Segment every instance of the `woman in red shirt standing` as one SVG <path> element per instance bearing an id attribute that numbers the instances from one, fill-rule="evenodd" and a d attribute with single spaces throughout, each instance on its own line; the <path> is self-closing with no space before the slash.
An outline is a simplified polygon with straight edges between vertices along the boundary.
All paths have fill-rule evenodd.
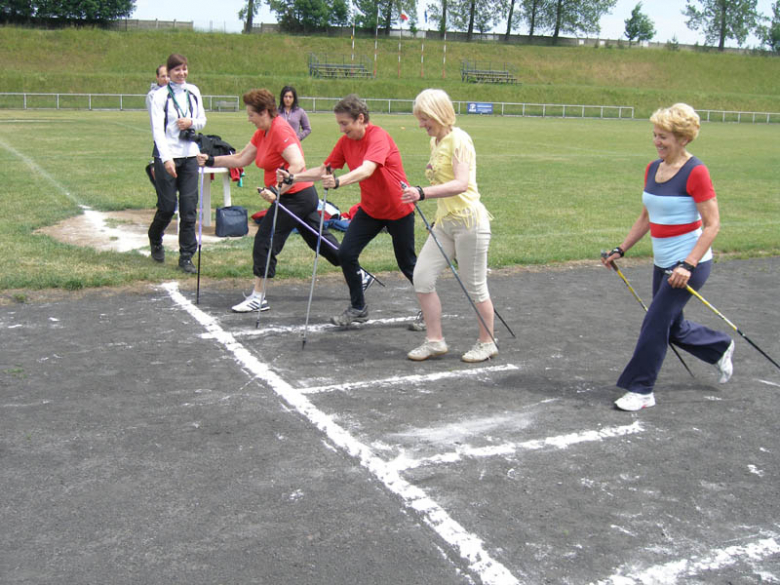
<path id="1" fill-rule="evenodd" d="M 324 188 L 333 189 L 356 183 L 360 184 L 360 201 L 359 210 L 352 219 L 338 252 L 338 257 L 350 291 L 351 304 L 343 313 L 330 319 L 332 323 L 344 327 L 369 320 L 359 262 L 359 254 L 385 227 L 392 238 L 395 255 L 399 267 L 411 283 L 416 261 L 414 233 L 414 204 L 401 203 L 402 183 L 408 183 L 397 146 L 386 131 L 369 123 L 369 110 L 356 94 L 352 94 L 341 100 L 334 108 L 336 121 L 343 134 L 322 166 L 300 173 L 279 171 L 278 178 L 296 184 L 320 179 Z M 338 177 L 328 173 L 328 167 L 340 169 L 346 164 L 351 171 Z"/>
<path id="2" fill-rule="evenodd" d="M 300 141 L 295 132 L 285 120 L 278 116 L 274 97 L 267 89 L 254 89 L 243 95 L 249 121 L 258 129 L 242 151 L 233 155 L 217 156 L 198 155 L 198 162 L 202 166 L 235 168 L 248 166 L 253 160 L 264 172 L 264 187 L 260 192 L 263 199 L 273 204 L 262 220 L 255 238 L 253 250 L 253 272 L 255 277 L 253 292 L 242 302 L 232 307 L 235 312 L 264 311 L 270 309 L 262 295 L 262 284 L 275 213 L 280 210 L 276 210 L 276 170 L 285 166 L 292 174 L 305 171 L 304 155 Z M 291 186 L 283 186 L 279 197 L 283 206 L 317 231 L 319 226 L 318 195 L 312 182 L 300 182 Z M 274 278 L 277 257 L 298 221 L 281 211 L 276 220 L 276 228 L 273 238 L 273 246 L 268 269 L 268 278 Z M 336 250 L 339 244 L 333 235 L 324 229 L 322 237 L 332 243 L 334 247 L 322 245 L 319 252 L 332 264 L 338 266 L 340 262 Z M 314 251 L 317 246 L 317 235 L 307 230 L 300 230 L 300 234 Z"/>

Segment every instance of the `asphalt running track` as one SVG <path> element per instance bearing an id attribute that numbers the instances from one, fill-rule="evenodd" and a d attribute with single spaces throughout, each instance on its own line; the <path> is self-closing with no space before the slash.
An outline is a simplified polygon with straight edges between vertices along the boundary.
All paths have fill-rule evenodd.
<path id="1" fill-rule="evenodd" d="M 388 286 L 368 291 L 371 322 L 345 332 L 326 324 L 328 316 L 344 309 L 347 289 L 333 277 L 318 282 L 305 351 L 300 351 L 308 282 L 275 282 L 268 292 L 272 310 L 259 316 L 230 313 L 241 291 L 207 283 L 196 306 L 192 279 L 128 293 L 101 292 L 50 302 L 0 306 L 0 583 L 231 584 L 511 584 L 780 583 L 779 438 L 780 372 L 738 336 L 734 377 L 728 385 L 717 385 L 715 369 L 683 355 L 696 376 L 693 380 L 670 352 L 656 390 L 658 406 L 633 415 L 610 407 L 619 393 L 613 385 L 632 349 L 643 312 L 615 274 L 593 266 L 491 275 L 490 287 L 497 308 L 519 336 L 514 340 L 497 324 L 501 355 L 489 363 L 468 365 L 458 359 L 475 339 L 475 318 L 454 279 L 441 282 L 449 355 L 418 364 L 403 357 L 424 335 L 405 330 L 416 309 L 410 286 L 396 275 L 382 275 Z M 780 357 L 780 259 L 719 262 L 702 294 L 770 355 Z M 649 266 L 623 266 L 638 294 L 649 300 Z M 694 298 L 686 314 L 715 328 L 730 329 Z"/>

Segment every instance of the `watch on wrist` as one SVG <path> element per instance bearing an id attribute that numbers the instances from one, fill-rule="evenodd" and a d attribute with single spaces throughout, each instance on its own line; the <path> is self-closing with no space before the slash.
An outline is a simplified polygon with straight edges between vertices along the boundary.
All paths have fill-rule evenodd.
<path id="1" fill-rule="evenodd" d="M 415 187 L 419 194 L 419 200 L 421 201 L 425 199 L 425 196 L 423 188 L 421 186 L 417 186 Z"/>
<path id="2" fill-rule="evenodd" d="M 610 255 L 619 254 L 620 258 L 624 257 L 625 251 L 619 246 L 617 246 L 610 251 Z"/>

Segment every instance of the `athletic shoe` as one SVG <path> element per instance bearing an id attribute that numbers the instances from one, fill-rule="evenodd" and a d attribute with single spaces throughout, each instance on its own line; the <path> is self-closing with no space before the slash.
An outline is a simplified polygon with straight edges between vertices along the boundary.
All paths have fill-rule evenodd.
<path id="1" fill-rule="evenodd" d="M 498 349 L 495 343 L 492 341 L 484 342 L 477 341 L 475 345 L 467 352 L 460 357 L 462 361 L 470 363 L 476 363 L 485 361 L 498 355 Z"/>
<path id="2" fill-rule="evenodd" d="M 154 261 L 161 263 L 163 263 L 165 259 L 165 250 L 163 244 L 154 244 L 150 242 L 151 256 Z"/>
<path id="3" fill-rule="evenodd" d="M 412 331 L 416 331 L 420 332 L 422 331 L 426 331 L 427 328 L 423 316 L 422 311 L 418 311 L 418 312 L 414 320 L 409 324 L 407 328 Z"/>
<path id="4" fill-rule="evenodd" d="M 350 307 L 345 310 L 342 314 L 330 318 L 332 324 L 342 327 L 347 327 L 353 323 L 363 323 L 368 321 L 368 309 L 367 306 L 361 310 Z"/>
<path id="5" fill-rule="evenodd" d="M 261 299 L 262 295 L 257 295 L 253 292 L 250 296 L 246 297 L 244 301 L 232 307 L 232 311 L 238 313 L 244 313 L 258 311 L 264 312 L 270 309 L 266 299 Z"/>
<path id="6" fill-rule="evenodd" d="M 433 341 L 426 338 L 425 342 L 423 344 L 412 350 L 407 355 L 408 359 L 415 361 L 423 361 L 433 357 L 447 354 L 448 348 L 444 340 Z"/>
<path id="7" fill-rule="evenodd" d="M 364 293 L 366 292 L 371 285 L 375 282 L 375 278 L 371 275 L 361 268 L 359 271 L 362 281 L 362 289 Z"/>
<path id="8" fill-rule="evenodd" d="M 632 412 L 651 407 L 655 405 L 655 399 L 653 393 L 647 394 L 641 394 L 633 392 L 628 392 L 614 402 L 617 409 L 624 411 L 628 411 Z"/>
<path id="9" fill-rule="evenodd" d="M 719 383 L 727 383 L 733 374 L 733 367 L 732 358 L 735 348 L 735 342 L 732 340 L 729 346 L 719 360 L 715 365 L 720 373 Z"/>
<path id="10" fill-rule="evenodd" d="M 180 258 L 179 263 L 179 268 L 186 273 L 191 274 L 197 274 L 198 271 L 192 261 L 190 257 L 183 257 L 185 258 Z"/>

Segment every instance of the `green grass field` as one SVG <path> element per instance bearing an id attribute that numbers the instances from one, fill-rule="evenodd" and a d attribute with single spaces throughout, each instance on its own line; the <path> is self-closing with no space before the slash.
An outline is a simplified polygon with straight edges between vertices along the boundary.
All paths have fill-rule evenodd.
<path id="1" fill-rule="evenodd" d="M 142 112 L 0 111 L 0 200 L 3 212 L 0 222 L 0 289 L 84 288 L 180 277 L 173 260 L 161 267 L 139 253 L 99 252 L 54 241 L 33 231 L 79 213 L 81 204 L 100 210 L 142 209 L 154 207 L 155 198 L 143 171 L 151 146 L 148 118 Z M 494 216 L 490 263 L 493 268 L 597 258 L 601 249 L 617 245 L 640 211 L 644 167 L 654 156 L 650 122 L 483 117 L 462 116 L 458 124 L 473 136 L 478 155 L 478 181 L 485 203 Z M 780 137 L 774 125 L 706 124 L 690 149 L 709 166 L 719 199 L 723 227 L 715 245 L 716 253 L 749 256 L 780 253 L 780 168 L 777 164 Z M 427 157 L 427 137 L 411 116 L 382 116 L 371 119 L 389 131 L 399 145 L 410 181 L 421 184 Z M 251 278 L 251 238 L 221 243 L 204 254 L 203 276 L 214 278 Z M 332 115 L 312 115 L 313 134 L 303 142 L 308 163 L 320 164 L 340 134 Z M 205 131 L 220 135 L 239 149 L 249 140 L 253 129 L 243 113 L 212 113 Z M 282 255 L 278 277 L 305 277 L 311 274 L 312 255 L 299 237 L 292 237 Z M 388 236 L 381 236 L 365 252 L 365 267 L 376 272 L 396 269 Z M 233 201 L 253 212 L 263 207 L 255 190 L 262 177 L 258 169 L 250 168 L 243 188 L 233 187 Z M 344 211 L 359 200 L 356 186 L 332 192 L 332 200 Z M 644 241 L 630 254 L 649 256 L 651 243 Z M 418 248 L 426 236 L 418 219 Z M 422 209 L 432 217 L 435 203 L 425 203 Z M 320 263 L 321 271 L 333 271 L 331 265 Z"/>

